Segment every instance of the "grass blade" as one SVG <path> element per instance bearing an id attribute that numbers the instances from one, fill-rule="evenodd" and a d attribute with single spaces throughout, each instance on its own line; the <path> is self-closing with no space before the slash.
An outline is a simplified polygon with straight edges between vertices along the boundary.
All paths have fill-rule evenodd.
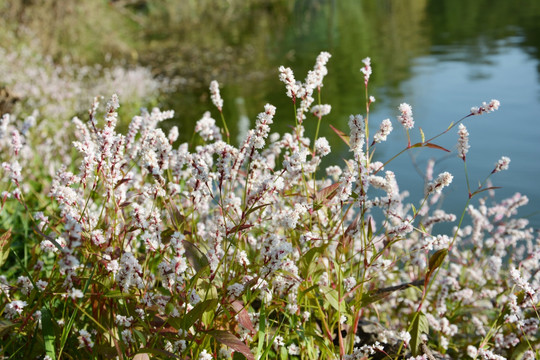
<path id="1" fill-rule="evenodd" d="M 42 331 L 43 335 L 45 350 L 46 355 L 48 355 L 52 360 L 56 360 L 55 347 L 55 338 L 56 338 L 54 330 L 54 324 L 52 319 L 52 315 L 49 309 L 44 306 L 41 310 Z"/>

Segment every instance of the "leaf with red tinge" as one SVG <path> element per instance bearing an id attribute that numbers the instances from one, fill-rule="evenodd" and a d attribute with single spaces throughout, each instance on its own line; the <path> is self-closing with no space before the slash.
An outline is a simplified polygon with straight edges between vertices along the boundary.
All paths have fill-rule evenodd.
<path id="1" fill-rule="evenodd" d="M 431 143 L 420 142 L 412 145 L 409 147 L 412 148 L 427 147 L 442 150 L 448 152 L 450 152 L 451 151 L 441 146 Z"/>
<path id="2" fill-rule="evenodd" d="M 495 186 L 491 186 L 493 187 L 489 187 L 477 190 L 476 191 L 472 193 L 470 197 L 472 197 L 479 193 L 490 190 L 500 189 L 502 187 Z"/>
<path id="3" fill-rule="evenodd" d="M 238 300 L 236 300 L 231 303 L 232 308 L 238 313 L 238 321 L 240 325 L 254 333 L 256 332 L 246 309 L 242 302 Z"/>
<path id="4" fill-rule="evenodd" d="M 132 202 L 128 201 L 126 201 L 119 204 L 120 209 L 121 208 L 124 208 L 132 204 Z"/>
<path id="5" fill-rule="evenodd" d="M 340 130 L 331 125 L 329 125 L 336 134 L 350 147 L 350 140 L 349 142 L 350 137 Z"/>
<path id="6" fill-rule="evenodd" d="M 424 143 L 424 145 L 423 146 L 436 149 L 443 150 L 443 151 L 450 152 L 451 151 L 441 146 L 431 143 Z"/>
<path id="7" fill-rule="evenodd" d="M 351 244 L 352 240 L 352 235 L 357 231 L 360 219 L 360 214 L 358 214 L 352 222 L 348 226 L 340 240 L 341 244 L 345 247 L 347 247 Z"/>
<path id="8" fill-rule="evenodd" d="M 256 211 L 269 205 L 271 204 L 261 204 L 263 205 L 259 205 L 248 210 L 245 215 L 248 215 L 254 212 L 255 211 Z"/>
<path id="9" fill-rule="evenodd" d="M 121 185 L 130 181 L 131 180 L 133 179 L 130 178 L 123 178 L 122 180 L 118 181 L 115 185 L 114 189 L 118 188 Z"/>
<path id="10" fill-rule="evenodd" d="M 325 204 L 330 200 L 336 195 L 336 191 L 339 187 L 341 184 L 341 182 L 337 182 L 322 189 L 318 191 L 315 195 L 315 201 Z"/>
<path id="11" fill-rule="evenodd" d="M 249 360 L 255 360 L 255 358 L 248 346 L 232 334 L 226 331 L 220 330 L 213 330 L 208 332 L 213 337 L 219 342 L 233 349 L 234 350 L 239 352 L 245 356 Z"/>
<path id="12" fill-rule="evenodd" d="M 227 231 L 227 235 L 229 235 L 232 233 L 236 233 L 246 229 L 252 228 L 251 227 L 254 225 L 250 224 L 242 224 L 235 226 Z"/>

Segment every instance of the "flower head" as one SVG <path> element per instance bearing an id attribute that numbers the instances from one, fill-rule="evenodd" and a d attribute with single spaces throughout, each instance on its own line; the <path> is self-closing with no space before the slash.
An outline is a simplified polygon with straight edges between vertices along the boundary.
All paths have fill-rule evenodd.
<path id="1" fill-rule="evenodd" d="M 366 58 L 361 61 L 364 63 L 364 68 L 363 66 L 360 70 L 364 75 L 364 82 L 366 87 L 367 87 L 369 80 L 371 73 L 372 75 L 371 61 L 369 57 Z"/>
<path id="2" fill-rule="evenodd" d="M 318 138 L 315 142 L 315 148 L 318 154 L 319 153 L 321 156 L 325 156 L 330 153 L 331 149 L 328 140 L 324 137 L 320 137 L 322 138 Z"/>
<path id="3" fill-rule="evenodd" d="M 323 51 L 317 56 L 315 64 L 313 70 L 308 72 L 308 76 L 306 80 L 306 85 L 311 88 L 316 89 L 314 88 L 319 88 L 323 86 L 323 78 L 328 72 L 326 65 L 329 60 L 331 56 L 328 52 Z"/>
<path id="4" fill-rule="evenodd" d="M 412 114 L 412 108 L 409 104 L 405 103 L 401 103 L 398 108 L 402 115 L 398 116 L 398 119 L 405 129 L 410 129 L 414 127 L 414 122 Z"/>
<path id="5" fill-rule="evenodd" d="M 463 124 L 460 124 L 458 133 L 459 137 L 458 142 L 458 156 L 465 161 L 466 159 L 466 153 L 467 153 L 470 146 L 468 140 L 469 134 L 466 128 Z"/>
<path id="6" fill-rule="evenodd" d="M 210 84 L 210 90 L 212 103 L 216 106 L 219 111 L 221 112 L 223 107 L 223 100 L 221 97 L 220 92 L 219 85 L 217 81 L 213 80 Z"/>
<path id="7" fill-rule="evenodd" d="M 296 96 L 300 88 L 295 79 L 293 71 L 289 67 L 285 68 L 284 66 L 280 66 L 279 69 L 280 74 L 278 79 L 284 83 L 285 83 L 287 92 L 286 91 L 287 96 L 293 99 L 293 102 L 296 98 Z"/>
<path id="8" fill-rule="evenodd" d="M 12 319 L 13 318 L 18 314 L 18 315 L 22 314 L 23 309 L 28 304 L 24 301 L 16 300 L 6 305 L 4 312 L 4 316 L 8 319 Z"/>
<path id="9" fill-rule="evenodd" d="M 500 160 L 495 164 L 495 167 L 492 173 L 496 173 L 508 169 L 510 161 L 510 158 L 505 156 L 502 156 Z"/>
<path id="10" fill-rule="evenodd" d="M 428 194 L 435 193 L 440 193 L 444 187 L 448 186 L 452 181 L 453 177 L 449 172 L 443 172 L 432 182 L 428 184 L 427 191 Z"/>
<path id="11" fill-rule="evenodd" d="M 91 334 L 86 330 L 85 329 L 81 329 L 80 331 L 79 329 L 79 339 L 78 337 L 80 347 L 84 347 L 88 349 L 89 349 L 93 348 L 94 344 L 94 343 L 91 338 Z"/>
<path id="12" fill-rule="evenodd" d="M 362 115 L 350 115 L 349 120 L 349 127 L 351 131 L 350 134 L 350 138 L 349 142 L 350 148 L 355 154 L 362 151 L 362 148 L 364 144 L 365 132 L 365 127 L 364 120 Z"/>
<path id="13" fill-rule="evenodd" d="M 500 103 L 498 100 L 492 99 L 489 103 L 483 102 L 482 106 L 478 107 L 472 107 L 471 110 L 471 115 L 480 115 L 486 113 L 492 112 L 499 109 Z"/>
<path id="14" fill-rule="evenodd" d="M 387 137 L 391 132 L 393 129 L 391 122 L 388 118 L 382 121 L 382 122 L 379 129 L 374 136 L 374 140 L 377 144 L 383 141 L 386 141 Z"/>
<path id="15" fill-rule="evenodd" d="M 320 118 L 321 117 L 329 114 L 331 110 L 331 105 L 323 104 L 325 105 L 316 105 L 311 108 L 311 111 L 315 116 Z"/>

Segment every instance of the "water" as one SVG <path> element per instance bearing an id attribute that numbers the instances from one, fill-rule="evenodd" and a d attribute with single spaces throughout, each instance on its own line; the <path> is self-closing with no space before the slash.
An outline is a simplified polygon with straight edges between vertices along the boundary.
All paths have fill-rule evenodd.
<path id="1" fill-rule="evenodd" d="M 492 176 L 493 185 L 503 187 L 496 192 L 498 200 L 520 192 L 530 197 L 529 205 L 519 213 L 527 215 L 532 225 L 540 229 L 540 188 L 540 135 L 539 34 L 540 2 L 495 0 L 471 2 L 464 0 L 309 1 L 296 0 L 267 37 L 255 36 L 257 43 L 251 43 L 254 59 L 266 58 L 265 63 L 260 66 L 246 60 L 246 77 L 230 78 L 225 71 L 215 75 L 222 85 L 222 94 L 225 99 L 225 114 L 236 137 L 238 132 L 237 119 L 248 117 L 252 123 L 267 101 L 276 105 L 278 110 L 273 130 L 283 133 L 294 123 L 292 105 L 278 79 L 278 65 L 291 66 L 298 80 L 303 80 L 319 52 L 323 50 L 332 53 L 321 101 L 332 105 L 332 114 L 322 121 L 321 135 L 329 138 L 333 151 L 326 164 L 343 164 L 341 159 L 349 156 L 346 146 L 329 128 L 329 124 L 346 131 L 349 114 L 366 113 L 362 75 L 359 71 L 364 57 L 371 56 L 374 71 L 370 84 L 370 93 L 376 97 L 369 120 L 375 130 L 383 119 L 390 118 L 394 125 L 394 132 L 380 149 L 378 159 L 384 161 L 407 145 L 405 133 L 396 121 L 397 107 L 402 101 L 412 105 L 416 123 L 412 140 L 420 141 L 418 127 L 422 128 L 427 138 L 437 134 L 468 113 L 470 108 L 492 99 L 499 99 L 502 107 L 495 113 L 468 118 L 464 122 L 469 131 L 471 148 L 467 156 L 469 178 L 473 188 L 491 172 L 496 161 L 503 155 L 511 157 L 510 170 Z M 427 160 L 432 156 L 439 161 L 434 173 L 449 171 L 455 175 L 453 185 L 446 191 L 445 210 L 460 214 L 467 199 L 463 163 L 456 155 L 457 127 L 435 142 L 453 151 L 449 154 L 431 149 L 418 149 L 402 156 L 387 167 L 395 172 L 401 189 L 408 189 L 415 204 L 422 195 L 423 181 L 415 166 L 424 171 Z M 185 140 L 189 140 L 194 123 L 211 105 L 205 94 L 207 89 L 190 90 L 189 103 L 181 103 L 182 93 L 178 94 L 173 104 L 179 115 L 176 121 L 185 129 Z M 305 123 L 308 134 L 314 134 L 316 122 L 312 120 Z M 251 70 L 263 73 L 258 77 L 248 76 Z M 199 101 L 193 101 L 195 92 L 200 91 Z M 265 21 L 273 21 L 270 13 Z M 217 112 L 213 110 L 214 118 L 219 119 Z"/>

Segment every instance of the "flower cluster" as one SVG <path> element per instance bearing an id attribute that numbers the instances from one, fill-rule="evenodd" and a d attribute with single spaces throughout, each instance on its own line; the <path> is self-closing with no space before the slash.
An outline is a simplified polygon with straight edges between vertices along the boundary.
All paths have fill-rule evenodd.
<path id="1" fill-rule="evenodd" d="M 319 92 L 323 84 L 323 78 L 328 72 L 326 65 L 331 56 L 328 52 L 321 52 L 316 59 L 316 60 L 313 70 L 309 71 L 305 80 L 304 83 L 296 81 L 292 70 L 283 66 L 279 68 L 280 75 L 279 80 L 285 83 L 287 96 L 291 97 L 295 103 L 300 99 L 300 103 L 297 109 L 297 120 L 300 125 L 306 118 L 305 112 L 308 112 L 314 100 L 313 96 L 313 92 L 316 88 Z M 327 108 L 316 108 L 312 111 L 319 117 L 329 113 L 330 108 L 327 104 Z"/>
<path id="2" fill-rule="evenodd" d="M 362 61 L 364 64 L 364 68 L 363 66 L 360 70 L 364 75 L 364 83 L 367 88 L 369 80 L 369 79 L 372 73 L 371 63 L 371 59 L 368 57 L 362 60 Z"/>
<path id="3" fill-rule="evenodd" d="M 469 142 L 469 134 L 466 128 L 463 124 L 460 124 L 458 133 L 459 137 L 458 142 L 458 156 L 465 161 L 466 159 L 466 155 L 469 150 L 470 147 Z"/>
<path id="4" fill-rule="evenodd" d="M 470 111 L 472 116 L 473 115 L 480 115 L 485 113 L 489 113 L 498 110 L 500 103 L 498 100 L 492 99 L 489 103 L 483 102 L 481 106 L 477 107 L 472 107 Z"/>
<path id="5" fill-rule="evenodd" d="M 405 103 L 403 103 L 399 105 L 399 110 L 402 114 L 398 116 L 398 120 L 403 126 L 406 130 L 412 129 L 414 126 L 414 122 L 412 114 L 412 108 L 409 104 Z"/>

